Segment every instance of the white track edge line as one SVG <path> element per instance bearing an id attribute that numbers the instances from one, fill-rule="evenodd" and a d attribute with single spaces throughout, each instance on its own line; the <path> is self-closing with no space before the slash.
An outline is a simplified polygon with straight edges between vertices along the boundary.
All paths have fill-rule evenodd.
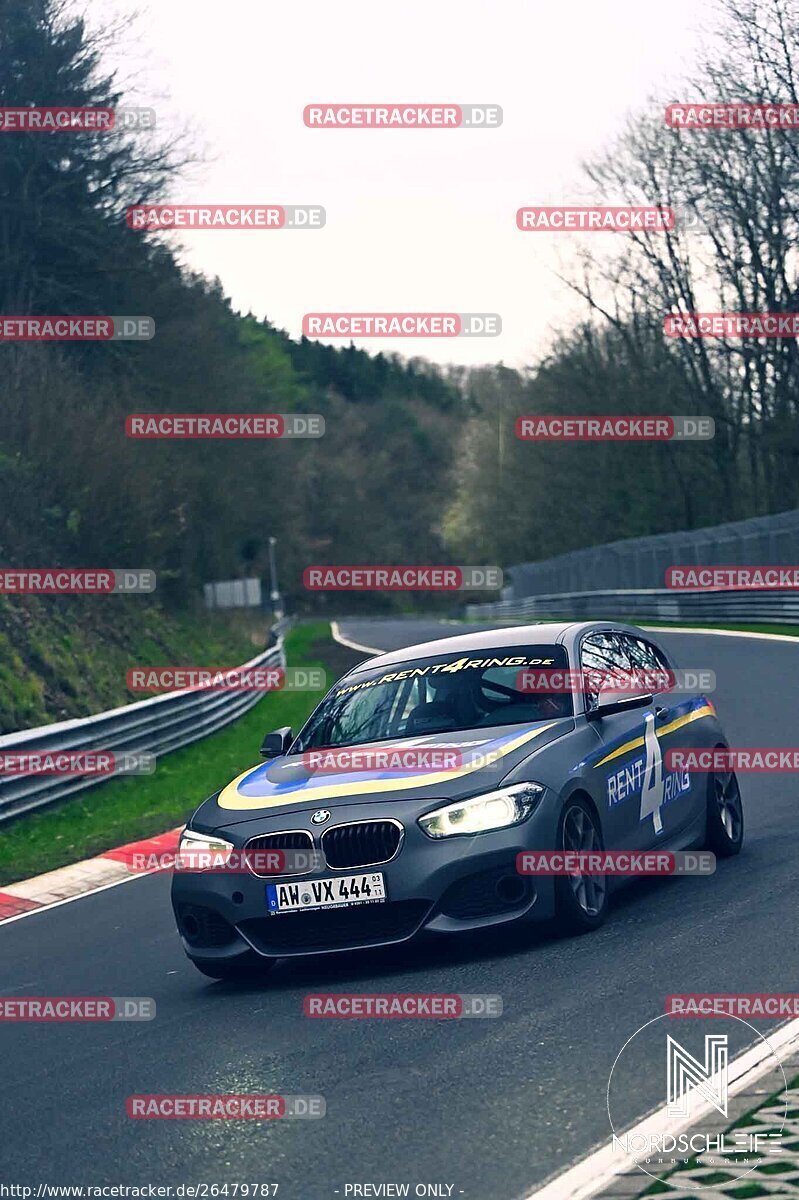
<path id="1" fill-rule="evenodd" d="M 0 929 L 4 926 L 25 918 L 34 916 L 38 914 L 104 891 L 117 886 L 128 883 L 152 875 L 161 873 L 168 868 L 154 868 L 153 870 L 131 873 L 129 875 L 83 892 L 76 893 L 74 896 L 66 897 L 56 901 L 52 901 L 29 910 L 6 918 L 0 918 Z"/>
<path id="2" fill-rule="evenodd" d="M 360 644 L 344 636 L 341 632 L 338 621 L 331 621 L 330 626 L 332 635 L 335 641 L 349 648 L 377 655 L 386 653 L 385 650 Z"/>
<path id="3" fill-rule="evenodd" d="M 551 1179 L 535 1191 L 525 1193 L 524 1200 L 588 1200 L 629 1170 L 632 1160 L 621 1152 L 615 1152 L 610 1141 Z M 732 1061 L 729 1068 L 728 1095 L 736 1095 L 773 1070 L 773 1056 L 782 1062 L 799 1049 L 799 1019 L 795 1019 L 778 1028 Z M 658 1133 L 676 1135 L 694 1124 L 698 1116 L 712 1109 L 708 1101 L 703 1101 L 691 1117 L 669 1120 L 666 1105 L 652 1111 L 634 1126 L 624 1131 L 621 1137 L 630 1137 L 654 1126 Z M 642 1171 L 641 1188 L 645 1190 L 650 1184 Z"/>

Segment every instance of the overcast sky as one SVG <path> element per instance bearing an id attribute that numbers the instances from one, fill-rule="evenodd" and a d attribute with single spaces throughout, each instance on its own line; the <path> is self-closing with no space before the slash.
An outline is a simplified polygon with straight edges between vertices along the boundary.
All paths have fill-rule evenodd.
<path id="1" fill-rule="evenodd" d="M 208 161 L 167 198 L 174 202 L 322 204 L 328 221 L 323 231 L 202 231 L 181 234 L 190 267 L 220 278 L 235 307 L 269 319 L 298 337 L 303 313 L 311 311 L 416 311 L 499 312 L 504 332 L 495 339 L 366 339 L 355 344 L 448 362 L 531 364 L 576 306 L 552 272 L 567 259 L 570 234 L 520 233 L 514 224 L 520 205 L 582 202 L 580 164 L 606 147 L 629 114 L 643 107 L 652 88 L 674 80 L 690 65 L 702 30 L 715 20 L 711 0 L 674 0 L 667 6 L 624 0 L 603 4 L 585 0 L 406 0 L 401 5 L 379 0 L 309 0 L 276 4 L 267 0 L 141 0 L 133 28 L 124 38 L 125 56 L 110 61 L 137 75 L 137 101 L 157 107 L 160 128 L 187 126 Z M 504 109 L 504 125 L 495 130 L 305 129 L 302 108 L 313 101 L 497 103 Z M 96 22 L 133 10 L 118 0 L 94 0 L 86 12 Z"/>

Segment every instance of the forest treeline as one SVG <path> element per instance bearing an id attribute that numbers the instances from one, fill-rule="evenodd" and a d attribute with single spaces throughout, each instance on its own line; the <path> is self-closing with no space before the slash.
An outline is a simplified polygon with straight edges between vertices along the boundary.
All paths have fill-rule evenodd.
<path id="1" fill-rule="evenodd" d="M 585 176 L 599 204 L 672 204 L 695 218 L 671 232 L 590 236 L 561 284 L 582 299 L 584 317 L 553 340 L 548 353 L 528 369 L 437 367 L 427 362 L 293 339 L 269 322 L 234 310 L 220 283 L 189 272 L 167 235 L 132 234 L 123 217 L 128 205 L 176 199 L 187 158 L 183 145 L 140 132 L 0 134 L 0 311 L 4 314 L 145 314 L 155 319 L 156 337 L 147 343 L 6 344 L 0 345 L 0 563 L 144 566 L 159 572 L 161 600 L 178 606 L 197 599 L 205 580 L 267 573 L 267 539 L 278 536 L 281 586 L 295 612 L 327 601 L 302 593 L 302 571 L 309 563 L 508 563 L 543 558 L 583 545 L 788 509 L 799 504 L 799 371 L 795 339 L 745 341 L 665 339 L 664 314 L 697 311 L 796 311 L 799 214 L 799 130 L 688 132 L 666 128 L 662 108 L 671 97 L 656 97 L 604 154 L 585 166 Z M 91 29 L 61 0 L 5 0 L 0 9 L 0 106 L 117 106 L 126 99 L 105 67 L 108 34 Z M 787 0 L 730 2 L 684 90 L 687 99 L 799 103 L 797 9 Z M 709 444 L 530 444 L 514 438 L 514 419 L 524 413 L 702 414 L 714 417 L 718 436 Z M 124 437 L 125 416 L 148 412 L 316 412 L 326 417 L 326 435 L 320 440 L 139 442 Z M 266 279 L 262 308 L 273 300 Z"/>

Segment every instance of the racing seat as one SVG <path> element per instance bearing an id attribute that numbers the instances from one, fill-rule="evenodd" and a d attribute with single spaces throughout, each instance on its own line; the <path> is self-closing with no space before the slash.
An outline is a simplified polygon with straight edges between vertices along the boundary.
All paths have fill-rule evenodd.
<path id="1" fill-rule="evenodd" d="M 403 736 L 410 736 L 427 732 L 435 732 L 457 728 L 457 718 L 450 704 L 446 702 L 433 701 L 417 705 L 408 716 Z"/>

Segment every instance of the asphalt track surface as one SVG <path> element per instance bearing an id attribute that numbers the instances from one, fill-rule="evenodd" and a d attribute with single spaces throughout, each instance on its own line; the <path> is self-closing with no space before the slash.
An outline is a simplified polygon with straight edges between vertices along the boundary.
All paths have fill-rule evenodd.
<path id="1" fill-rule="evenodd" d="M 261 983 L 244 987 L 204 980 L 184 959 L 173 925 L 166 875 L 146 877 L 0 927 L 0 995 L 152 996 L 158 1004 L 157 1019 L 149 1023 L 4 1025 L 0 1027 L 0 1184 L 94 1184 L 279 1183 L 282 1200 L 319 1200 L 346 1195 L 346 1184 L 409 1183 L 451 1185 L 439 1194 L 478 1200 L 520 1197 L 609 1138 L 604 1094 L 613 1059 L 634 1030 L 663 1011 L 664 997 L 672 992 L 791 992 L 796 990 L 795 930 L 797 789 L 795 776 L 763 774 L 743 777 L 748 839 L 741 858 L 720 863 L 715 877 L 638 881 L 616 897 L 607 925 L 587 938 L 559 939 L 547 930 L 464 941 L 283 963 Z M 676 632 L 662 634 L 683 667 L 711 667 L 718 673 L 715 700 L 732 745 L 790 746 L 795 740 L 799 644 Z M 501 993 L 505 1012 L 499 1020 L 311 1020 L 301 1013 L 304 994 L 323 991 Z M 125 1099 L 141 1094 L 310 1093 L 325 1095 L 328 1115 L 316 1121 L 133 1121 L 126 1116 Z M 363 644 L 390 649 L 459 631 L 438 621 L 342 621 L 342 633 Z M 629 1101 L 629 1123 L 663 1102 L 662 1066 L 653 1062 Z"/>

